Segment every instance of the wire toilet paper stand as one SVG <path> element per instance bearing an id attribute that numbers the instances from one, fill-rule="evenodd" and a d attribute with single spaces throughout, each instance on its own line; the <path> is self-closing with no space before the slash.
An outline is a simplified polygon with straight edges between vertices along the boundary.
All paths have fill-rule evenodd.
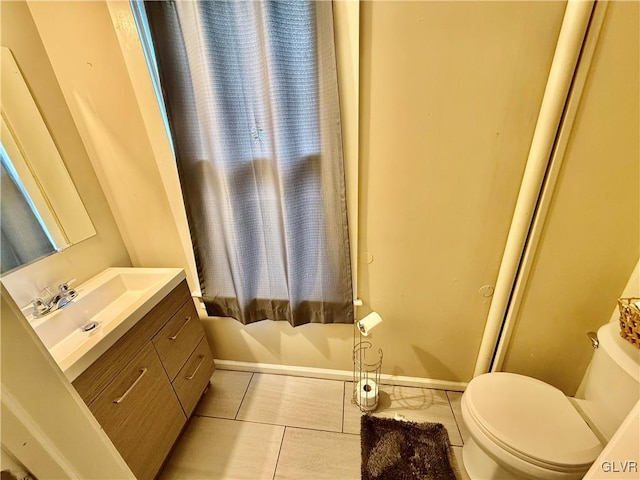
<path id="1" fill-rule="evenodd" d="M 371 412 L 377 407 L 379 398 L 379 389 L 383 352 L 378 347 L 377 356 L 371 342 L 362 339 L 362 333 L 360 333 L 358 341 L 356 343 L 356 334 L 354 331 L 353 368 L 353 388 L 352 403 L 358 407 L 361 411 L 366 413 Z"/>

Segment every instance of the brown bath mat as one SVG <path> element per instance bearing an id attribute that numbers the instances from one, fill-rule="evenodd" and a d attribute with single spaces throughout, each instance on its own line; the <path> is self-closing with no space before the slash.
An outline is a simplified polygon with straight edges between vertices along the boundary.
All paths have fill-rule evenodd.
<path id="1" fill-rule="evenodd" d="M 361 452 L 362 458 L 361 471 L 363 480 L 457 480 L 449 460 L 450 444 L 446 428 L 440 423 L 417 423 L 376 417 L 364 414 L 361 418 Z"/>

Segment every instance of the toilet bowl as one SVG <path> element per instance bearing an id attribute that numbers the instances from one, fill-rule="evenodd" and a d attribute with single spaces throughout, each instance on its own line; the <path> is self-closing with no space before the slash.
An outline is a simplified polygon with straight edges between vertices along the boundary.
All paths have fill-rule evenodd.
<path id="1" fill-rule="evenodd" d="M 640 352 L 619 337 L 617 324 L 607 324 L 598 330 L 601 346 L 597 351 L 579 390 L 587 393 L 583 398 L 569 398 L 556 388 L 539 380 L 521 375 L 502 372 L 480 375 L 471 381 L 463 395 L 461 405 L 463 421 L 469 432 L 469 437 L 464 439 L 463 456 L 464 467 L 472 480 L 533 480 L 566 480 L 581 479 L 602 450 L 605 443 L 620 424 L 640 396 Z M 611 377 L 616 378 L 615 389 L 611 384 Z"/>
<path id="2" fill-rule="evenodd" d="M 493 373 L 480 376 L 470 383 L 462 399 L 462 415 L 471 437 L 466 441 L 463 451 L 465 465 L 471 478 L 486 479 L 500 478 L 529 479 L 581 479 L 604 446 L 564 394 L 559 390 L 541 381 L 525 376 L 508 373 Z"/>

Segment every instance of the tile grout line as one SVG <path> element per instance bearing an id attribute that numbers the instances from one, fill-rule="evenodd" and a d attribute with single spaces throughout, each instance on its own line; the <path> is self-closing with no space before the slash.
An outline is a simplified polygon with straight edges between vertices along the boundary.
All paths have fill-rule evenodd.
<path id="1" fill-rule="evenodd" d="M 462 432 L 459 425 L 459 421 L 452 406 L 450 397 L 449 396 L 448 391 L 445 391 L 445 394 L 456 425 L 456 427 L 458 431 L 460 436 L 461 442 L 464 446 L 464 439 L 462 435 Z"/>
<path id="2" fill-rule="evenodd" d="M 287 427 L 288 426 L 284 426 L 283 431 L 280 447 L 278 453 L 276 460 L 275 467 L 274 466 L 273 480 L 275 480 L 276 475 L 278 467 L 279 460 L 282 449 L 282 448 L 284 441 L 284 437 L 286 433 Z"/>
<path id="3" fill-rule="evenodd" d="M 345 410 L 345 402 L 346 386 L 346 382 L 343 382 L 342 402 L 342 412 L 341 429 L 341 433 L 345 433 L 344 430 Z"/>
<path id="4" fill-rule="evenodd" d="M 344 434 L 339 430 L 330 430 L 319 428 L 315 428 L 295 425 L 285 424 L 271 423 L 263 421 L 252 420 L 242 419 L 234 419 L 221 417 L 201 416 L 204 418 L 212 418 L 232 421 L 253 424 L 265 425 L 276 426 L 281 426 L 287 428 L 292 428 L 306 430 L 310 431 L 330 433 L 337 434 Z M 355 434 L 355 433 L 344 432 L 345 435 L 359 435 L 359 433 Z"/>
<path id="5" fill-rule="evenodd" d="M 233 420 L 237 420 L 237 417 L 241 408 L 249 388 L 252 381 L 254 377 L 254 373 L 251 373 L 251 376 L 249 382 L 248 382 L 241 400 L 239 404 L 234 417 Z"/>

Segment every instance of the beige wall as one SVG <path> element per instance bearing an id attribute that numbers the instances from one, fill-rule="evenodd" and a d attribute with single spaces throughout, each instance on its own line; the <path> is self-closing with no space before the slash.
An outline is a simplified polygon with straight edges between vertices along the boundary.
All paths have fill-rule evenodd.
<path id="1" fill-rule="evenodd" d="M 362 4 L 361 97 L 360 296 L 386 319 L 378 337 L 385 352 L 386 368 L 397 374 L 466 381 L 471 378 L 490 301 L 478 292 L 483 285 L 494 285 L 563 15 L 564 2 L 369 2 Z"/>
<path id="2" fill-rule="evenodd" d="M 2 281 L 14 298 L 18 305 L 23 306 L 41 294 L 41 290 L 47 286 L 55 286 L 74 277 L 80 283 L 110 266 L 126 266 L 131 264 L 112 214 L 87 155 L 87 151 L 79 135 L 48 58 L 28 7 L 25 2 L 0 2 L 1 14 L 1 44 L 10 48 L 37 104 L 75 184 L 97 232 L 96 236 L 70 247 L 64 251 L 33 263 L 3 277 Z"/>
<path id="3" fill-rule="evenodd" d="M 72 117 L 76 124 L 92 165 L 95 170 L 134 266 L 157 267 L 177 266 L 189 268 L 158 167 L 153 146 L 148 134 L 142 112 L 130 80 L 116 32 L 116 28 L 135 33 L 135 25 L 131 22 L 123 24 L 113 22 L 106 2 L 72 2 L 30 2 L 29 7 Z"/>
<path id="4" fill-rule="evenodd" d="M 633 297 L 640 298 L 640 260 L 636 264 L 634 269 L 624 289 L 619 294 L 619 298 L 628 298 Z M 618 305 L 616 304 L 612 312 L 609 322 L 619 322 L 620 316 Z"/>
<path id="5" fill-rule="evenodd" d="M 552 384 L 569 394 L 574 394 L 593 351 L 584 334 L 608 321 L 615 304 L 638 260 L 640 249 L 640 140 L 639 44 L 640 32 L 639 4 L 635 2 L 610 2 L 570 139 L 541 240 L 503 367 L 507 371 L 533 376 Z"/>

